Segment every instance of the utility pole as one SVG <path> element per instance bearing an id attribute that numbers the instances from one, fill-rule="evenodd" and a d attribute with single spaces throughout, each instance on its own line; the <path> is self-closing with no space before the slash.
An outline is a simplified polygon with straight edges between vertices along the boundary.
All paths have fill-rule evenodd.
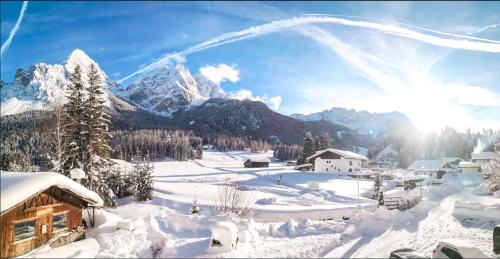
<path id="1" fill-rule="evenodd" d="M 357 203 L 358 215 L 358 219 L 360 219 L 361 209 L 360 201 L 359 188 L 359 171 L 356 178 L 357 180 L 357 201 L 358 205 Z"/>

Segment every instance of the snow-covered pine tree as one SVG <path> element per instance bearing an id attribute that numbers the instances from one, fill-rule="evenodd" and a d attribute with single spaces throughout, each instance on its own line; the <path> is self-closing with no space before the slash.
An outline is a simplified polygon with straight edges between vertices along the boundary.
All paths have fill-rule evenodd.
<path id="1" fill-rule="evenodd" d="M 373 193 L 373 198 L 379 200 L 379 197 L 382 190 L 383 182 L 382 175 L 379 173 L 375 175 Z"/>
<path id="2" fill-rule="evenodd" d="M 311 133 L 309 132 L 307 132 L 304 138 L 301 152 L 298 159 L 297 163 L 298 165 L 307 163 L 307 158 L 312 155 L 314 154 L 314 140 Z"/>
<path id="3" fill-rule="evenodd" d="M 331 146 L 331 139 L 328 133 L 324 132 L 319 137 L 319 148 L 320 150 L 324 150 L 330 148 Z"/>
<path id="4" fill-rule="evenodd" d="M 136 162 L 134 169 L 135 174 L 136 178 L 136 191 L 135 195 L 137 200 L 141 201 L 152 200 L 153 183 L 152 176 L 153 167 L 149 161 L 146 160 L 141 162 Z"/>
<path id="5" fill-rule="evenodd" d="M 500 159 L 498 158 L 492 160 L 488 163 L 483 166 L 483 175 L 486 179 L 486 181 L 491 192 L 494 192 L 500 190 Z"/>
<path id="6" fill-rule="evenodd" d="M 101 79 L 95 64 L 90 64 L 88 72 L 88 87 L 86 88 L 87 99 L 83 106 L 83 118 L 82 122 L 85 128 L 83 134 L 83 150 L 82 155 L 84 160 L 83 167 L 87 174 L 87 179 L 83 182 L 88 188 L 97 192 L 104 201 L 105 206 L 113 206 L 116 204 L 113 192 L 109 187 L 106 182 L 108 178 L 107 174 L 110 174 L 113 163 L 109 158 L 111 150 L 108 144 L 110 136 L 109 131 L 110 117 L 105 111 L 105 106 L 104 93 Z"/>
<path id="7" fill-rule="evenodd" d="M 197 203 L 196 199 L 194 199 L 192 206 L 189 212 L 189 214 L 199 214 L 201 210 L 200 209 L 198 204 Z"/>
<path id="8" fill-rule="evenodd" d="M 70 83 L 67 87 L 67 94 L 66 92 L 67 101 L 63 106 L 62 126 L 63 134 L 63 140 L 65 144 L 63 160 L 63 168 L 62 173 L 68 176 L 71 169 L 76 167 L 83 168 L 83 134 L 85 130 L 84 125 L 83 111 L 84 101 L 84 88 L 82 80 L 81 68 L 78 64 L 70 76 Z"/>

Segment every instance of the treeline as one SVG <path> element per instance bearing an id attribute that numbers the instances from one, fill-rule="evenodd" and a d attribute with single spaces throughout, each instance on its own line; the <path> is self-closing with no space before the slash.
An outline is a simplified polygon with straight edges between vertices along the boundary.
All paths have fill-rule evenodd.
<path id="1" fill-rule="evenodd" d="M 167 158 L 183 161 L 191 159 L 201 159 L 203 150 L 202 138 L 195 136 L 192 132 L 188 131 L 157 129 L 144 129 L 140 130 L 128 131 L 123 130 L 113 131 L 110 145 L 113 150 L 112 154 L 112 158 L 130 161 L 135 156 L 141 154 L 147 155 L 153 161 L 161 160 Z"/>
<path id="2" fill-rule="evenodd" d="M 250 148 L 252 152 L 266 152 L 272 149 L 272 147 L 267 141 L 259 140 L 252 140 L 247 138 L 239 137 L 234 137 L 222 134 L 212 134 L 203 136 L 203 145 L 210 145 L 216 149 L 220 151 L 243 150 L 246 148 Z"/>
<path id="3" fill-rule="evenodd" d="M 327 149 L 331 147 L 331 140 L 330 136 L 326 132 L 316 136 L 314 136 L 309 132 L 307 132 L 304 138 L 300 153 L 297 159 L 297 164 L 299 165 L 304 164 L 310 162 L 307 158 L 315 154 L 317 151 Z"/>
<path id="4" fill-rule="evenodd" d="M 301 148 L 299 145 L 285 145 L 281 144 L 279 145 L 275 145 L 273 153 L 273 156 L 277 158 L 282 161 L 289 160 L 296 160 L 300 154 Z"/>
<path id="5" fill-rule="evenodd" d="M 6 116 L 2 116 L 0 126 L 0 145 L 1 149 L 0 156 L 0 169 L 7 171 L 41 171 L 51 169 L 51 164 L 47 155 L 50 151 L 51 143 L 53 139 L 51 136 L 51 130 L 54 120 L 52 114 L 36 111 L 30 111 L 24 113 Z"/>
<path id="6" fill-rule="evenodd" d="M 393 159 L 397 163 L 397 167 L 404 168 L 410 165 L 413 161 L 423 159 L 437 159 L 445 157 L 458 157 L 467 160 L 471 160 L 471 153 L 476 150 L 477 152 L 484 151 L 493 151 L 495 143 L 500 143 L 500 131 L 491 129 L 484 129 L 480 131 L 473 132 L 468 128 L 465 133 L 456 132 L 458 131 L 450 127 L 445 127 L 440 132 L 421 135 L 416 132 L 402 132 L 394 133 L 384 139 L 376 146 L 369 149 L 367 157 L 372 158 L 378 154 L 385 148 L 390 146 L 393 151 L 388 157 Z M 478 145 L 479 141 L 484 144 Z"/>

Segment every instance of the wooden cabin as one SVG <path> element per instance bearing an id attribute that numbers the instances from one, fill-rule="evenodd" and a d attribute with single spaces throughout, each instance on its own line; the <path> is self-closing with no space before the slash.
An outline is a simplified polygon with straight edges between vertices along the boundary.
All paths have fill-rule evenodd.
<path id="1" fill-rule="evenodd" d="M 85 234 L 82 217 L 85 208 L 102 205 L 102 200 L 97 194 L 63 175 L 54 173 L 23 173 L 1 172 L 1 205 L 0 224 L 1 228 L 0 253 L 1 258 L 13 257 L 25 254 L 38 247 L 45 244 L 50 240 L 57 240 L 59 236 L 75 236 L 72 240 L 84 238 Z"/>
<path id="2" fill-rule="evenodd" d="M 256 168 L 269 167 L 270 160 L 266 159 L 247 159 L 244 163 L 244 167 L 249 168 Z"/>

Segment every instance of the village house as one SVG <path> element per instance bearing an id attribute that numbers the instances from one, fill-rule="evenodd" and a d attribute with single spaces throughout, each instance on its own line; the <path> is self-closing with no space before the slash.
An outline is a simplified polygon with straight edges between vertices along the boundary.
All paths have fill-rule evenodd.
<path id="1" fill-rule="evenodd" d="M 270 160 L 268 159 L 247 159 L 244 163 L 244 167 L 249 168 L 256 168 L 269 167 Z"/>
<path id="2" fill-rule="evenodd" d="M 103 201 L 96 193 L 89 190 L 80 184 L 61 174 L 53 173 L 18 173 L 1 171 L 0 175 L 1 179 L 1 212 L 0 216 L 1 232 L 0 242 L 1 248 L 0 258 L 14 257 L 25 254 L 36 248 L 45 244 L 50 240 L 57 240 L 60 235 L 66 241 L 74 241 L 85 237 L 85 229 L 83 225 L 83 209 L 102 205 Z M 93 209 L 92 214 L 88 217 L 93 220 Z"/>
<path id="3" fill-rule="evenodd" d="M 449 172 L 457 172 L 457 169 L 453 167 L 450 163 L 449 159 L 438 159 L 434 160 L 418 160 L 413 162 L 407 169 L 412 172 L 416 176 L 426 176 L 432 179 L 432 183 L 441 183 L 441 178 L 442 180 L 443 175 Z"/>
<path id="4" fill-rule="evenodd" d="M 459 166 L 462 172 L 467 173 L 476 173 L 481 172 L 481 170 L 482 166 L 490 161 L 499 157 L 498 153 L 494 152 L 481 152 L 479 153 L 472 153 L 471 156 L 471 161 L 464 161 L 460 162 Z"/>
<path id="5" fill-rule="evenodd" d="M 341 150 L 333 149 L 327 149 L 325 150 L 319 151 L 315 154 L 307 158 L 307 160 L 312 162 L 314 170 L 314 172 L 325 172 L 348 173 L 355 173 L 361 171 L 361 168 L 365 167 L 367 162 L 368 162 L 368 158 L 359 154 L 353 152 Z"/>

